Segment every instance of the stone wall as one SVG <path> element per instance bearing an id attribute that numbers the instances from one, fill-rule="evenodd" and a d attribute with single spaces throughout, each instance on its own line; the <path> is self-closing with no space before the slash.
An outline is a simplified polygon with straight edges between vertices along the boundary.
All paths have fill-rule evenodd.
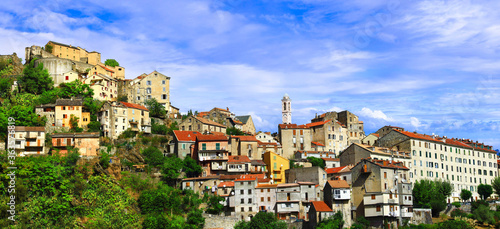
<path id="1" fill-rule="evenodd" d="M 22 60 L 18 57 L 16 53 L 11 54 L 13 55 L 0 55 L 0 60 L 4 61 L 7 60 L 12 60 L 12 63 L 13 69 L 10 74 L 11 75 L 15 76 L 20 75 L 22 74 L 24 67 L 22 63 Z"/>
<path id="2" fill-rule="evenodd" d="M 434 223 L 432 221 L 431 209 L 420 209 L 414 208 L 413 211 L 413 216 L 410 221 L 411 224 L 417 224 L 415 225 L 422 224 L 430 224 Z"/>
<path id="3" fill-rule="evenodd" d="M 29 63 L 32 59 L 36 58 L 40 59 L 47 58 L 52 58 L 57 57 L 52 54 L 42 49 L 42 47 L 33 45 L 33 46 L 25 48 L 25 55 L 26 63 Z"/>
<path id="4" fill-rule="evenodd" d="M 237 216 L 223 216 L 207 214 L 203 214 L 203 217 L 205 217 L 205 223 L 204 228 L 208 229 L 209 228 L 218 228 L 229 229 L 233 229 L 235 224 L 239 221 L 241 220 L 241 218 Z"/>

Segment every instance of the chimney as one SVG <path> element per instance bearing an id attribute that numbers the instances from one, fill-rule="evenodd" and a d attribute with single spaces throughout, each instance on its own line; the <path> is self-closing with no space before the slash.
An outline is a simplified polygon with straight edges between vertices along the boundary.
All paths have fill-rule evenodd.
<path id="1" fill-rule="evenodd" d="M 227 111 L 229 111 L 229 109 L 230 108 L 226 107 Z"/>

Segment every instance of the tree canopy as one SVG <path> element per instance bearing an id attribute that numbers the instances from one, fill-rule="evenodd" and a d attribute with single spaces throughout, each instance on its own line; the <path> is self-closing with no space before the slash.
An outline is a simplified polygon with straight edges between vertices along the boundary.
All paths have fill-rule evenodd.
<path id="1" fill-rule="evenodd" d="M 114 59 L 106 59 L 105 63 L 104 64 L 108 66 L 114 67 L 119 66 L 119 63 Z"/>
<path id="2" fill-rule="evenodd" d="M 20 86 L 22 91 L 25 92 L 37 95 L 41 94 L 52 89 L 54 84 L 53 80 L 47 70 L 43 68 L 43 63 L 39 63 L 35 68 L 35 59 L 34 59 L 24 68 L 22 76 L 17 80 Z"/>
<path id="3" fill-rule="evenodd" d="M 498 176 L 494 178 L 492 182 L 492 188 L 493 188 L 496 195 L 500 196 L 500 177 Z"/>
<path id="4" fill-rule="evenodd" d="M 472 196 L 472 192 L 468 190 L 464 189 L 462 189 L 460 194 L 460 198 L 464 201 L 465 201 L 469 200 Z"/>
<path id="5" fill-rule="evenodd" d="M 245 133 L 241 130 L 235 127 L 231 127 L 226 129 L 226 133 L 227 135 L 240 136 L 245 135 Z"/>
<path id="6" fill-rule="evenodd" d="M 324 169 L 325 167 L 325 163 L 323 159 L 314 157 L 307 157 L 307 158 L 312 165 L 313 166 L 318 166 Z"/>
<path id="7" fill-rule="evenodd" d="M 491 185 L 483 184 L 479 184 L 478 187 L 477 191 L 479 195 L 480 195 L 483 200 L 485 200 L 490 197 L 493 192 L 492 186 Z"/>
<path id="8" fill-rule="evenodd" d="M 155 98 L 150 98 L 152 99 L 148 99 L 145 103 L 147 108 L 148 108 L 150 117 L 164 118 L 166 114 L 166 111 L 164 106 L 158 102 Z"/>
<path id="9" fill-rule="evenodd" d="M 277 219 L 274 213 L 266 212 L 259 212 L 248 222 L 244 221 L 240 221 L 236 224 L 234 228 L 237 229 L 286 229 L 288 225 L 284 222 Z"/>
<path id="10" fill-rule="evenodd" d="M 414 202 L 414 206 L 417 207 L 431 208 L 433 216 L 438 216 L 440 211 L 444 210 L 446 207 L 446 198 L 450 196 L 453 189 L 451 183 L 447 181 L 443 181 L 439 180 L 433 181 L 426 179 L 415 182 L 413 190 Z"/>

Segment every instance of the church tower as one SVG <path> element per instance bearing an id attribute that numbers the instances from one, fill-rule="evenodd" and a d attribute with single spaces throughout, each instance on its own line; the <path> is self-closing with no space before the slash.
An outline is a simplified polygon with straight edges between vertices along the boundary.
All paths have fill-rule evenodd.
<path id="1" fill-rule="evenodd" d="M 285 124 L 290 124 L 292 123 L 292 119 L 291 114 L 292 116 L 291 109 L 291 100 L 288 95 L 288 94 L 285 93 L 282 100 L 282 123 Z"/>

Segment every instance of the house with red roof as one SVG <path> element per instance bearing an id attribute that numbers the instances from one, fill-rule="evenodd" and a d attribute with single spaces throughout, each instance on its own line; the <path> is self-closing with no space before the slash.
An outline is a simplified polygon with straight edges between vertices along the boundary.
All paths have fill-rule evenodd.
<path id="1" fill-rule="evenodd" d="M 325 171 L 327 174 L 328 180 L 345 180 L 349 185 L 352 184 L 352 170 L 351 170 L 354 165 L 349 165 L 345 166 L 342 166 L 333 168 L 329 168 L 325 169 Z"/>
<path id="2" fill-rule="evenodd" d="M 242 174 L 246 174 L 251 172 L 252 162 L 249 157 L 245 156 L 242 156 L 237 155 L 233 156 L 229 156 L 227 163 L 227 171 L 229 174 L 233 174 L 237 173 Z"/>
<path id="3" fill-rule="evenodd" d="M 231 151 L 232 155 L 236 155 L 247 156 L 251 159 L 254 160 L 261 160 L 263 156 L 258 154 L 258 146 L 259 142 L 256 138 L 255 136 L 229 136 L 229 140 L 231 145 Z"/>
<path id="4" fill-rule="evenodd" d="M 331 168 L 340 167 L 340 158 L 333 158 L 327 157 L 329 158 L 324 157 L 320 158 L 324 161 L 325 165 L 325 169 Z"/>
<path id="5" fill-rule="evenodd" d="M 317 224 L 322 221 L 334 215 L 336 213 L 323 201 L 312 201 L 311 203 L 311 207 L 309 210 L 308 216 L 309 220 L 309 224 L 312 228 L 316 228 Z"/>
<path id="6" fill-rule="evenodd" d="M 171 144 L 171 151 L 169 152 L 172 152 L 180 158 L 183 159 L 187 156 L 189 157 L 193 154 L 194 148 L 194 146 L 196 142 L 196 136 L 200 135 L 202 134 L 196 131 L 188 131 L 174 130 L 173 133 L 174 133 L 173 138 L 173 144 Z"/>
<path id="7" fill-rule="evenodd" d="M 335 212 L 340 211 L 343 213 L 345 221 L 345 226 L 350 227 L 352 223 L 351 218 L 351 188 L 346 180 L 328 180 L 325 184 L 323 191 L 323 199 L 327 206 Z"/>
<path id="8" fill-rule="evenodd" d="M 228 138 L 223 135 L 196 135 L 196 141 L 195 146 L 193 152 L 193 158 L 201 165 L 204 170 L 203 175 L 215 174 L 226 174 L 227 170 L 227 164 L 230 154 L 228 144 Z"/>
<path id="9" fill-rule="evenodd" d="M 137 132 L 151 133 L 151 119 L 149 116 L 149 110 L 143 105 L 125 102 L 109 102 L 104 104 L 101 110 L 98 114 L 98 120 L 101 124 L 104 136 L 109 137 L 113 139 L 117 139 L 119 135 L 123 133 L 125 130 L 129 130 Z"/>
<path id="10" fill-rule="evenodd" d="M 446 202 L 460 201 L 460 190 L 465 189 L 471 191 L 474 199 L 480 199 L 477 189 L 479 184 L 491 184 L 492 179 L 498 175 L 498 171 L 496 167 L 496 151 L 492 150 L 491 146 L 468 139 L 451 138 L 434 134 L 426 134 L 406 131 L 396 128 L 394 128 L 378 140 L 377 145 L 401 152 L 407 152 L 411 155 L 410 163 L 405 165 L 412 168 L 409 173 L 409 180 L 413 183 L 419 180 L 426 179 L 443 179 L 448 181 L 454 185 L 454 190 Z"/>
<path id="11" fill-rule="evenodd" d="M 259 211 L 262 211 L 274 213 L 275 212 L 276 202 L 276 190 L 278 185 L 276 184 L 258 184 L 255 188 L 255 192 L 257 203 L 257 204 Z"/>
<path id="12" fill-rule="evenodd" d="M 387 221 L 390 225 L 395 227 L 402 224 L 404 220 L 409 220 L 412 216 L 413 203 L 412 198 L 412 185 L 409 181 L 409 169 L 400 162 L 385 160 L 377 160 L 369 158 L 362 160 L 352 168 L 352 202 L 356 212 L 356 217 L 363 216 L 369 221 L 371 226 L 380 227 Z"/>

